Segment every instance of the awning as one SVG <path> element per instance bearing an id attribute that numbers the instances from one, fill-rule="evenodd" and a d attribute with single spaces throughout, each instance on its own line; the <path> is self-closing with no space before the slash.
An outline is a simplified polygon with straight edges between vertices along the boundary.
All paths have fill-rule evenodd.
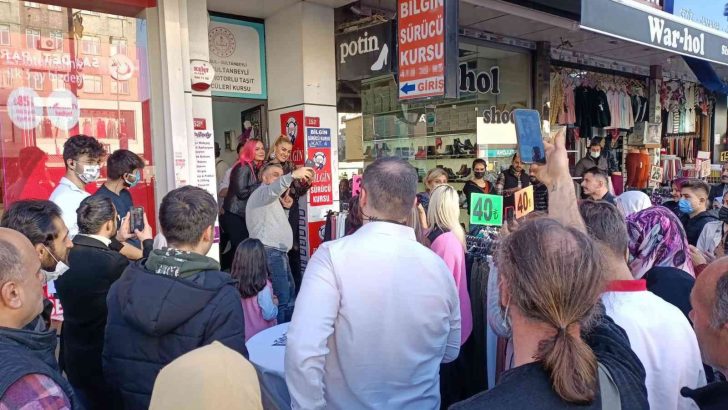
<path id="1" fill-rule="evenodd" d="M 609 36 L 678 54 L 691 58 L 728 66 L 728 39 L 726 33 L 711 29 L 643 4 L 630 0 L 582 0 L 581 27 L 585 29 Z"/>

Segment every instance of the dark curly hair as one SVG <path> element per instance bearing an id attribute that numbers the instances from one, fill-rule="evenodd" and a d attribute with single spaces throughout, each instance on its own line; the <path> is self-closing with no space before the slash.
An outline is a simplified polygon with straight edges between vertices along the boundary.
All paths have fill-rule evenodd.
<path id="1" fill-rule="evenodd" d="M 63 155 L 64 163 L 67 165 L 68 160 L 78 160 L 81 155 L 88 155 L 93 160 L 101 159 L 106 153 L 106 152 L 102 144 L 100 144 L 96 138 L 81 134 L 70 137 L 64 144 Z"/>
<path id="2" fill-rule="evenodd" d="M 123 177 L 125 174 L 130 173 L 137 169 L 143 169 L 145 165 L 143 159 L 136 154 L 128 150 L 120 149 L 113 152 L 107 159 L 107 175 L 110 180 L 116 180 Z"/>

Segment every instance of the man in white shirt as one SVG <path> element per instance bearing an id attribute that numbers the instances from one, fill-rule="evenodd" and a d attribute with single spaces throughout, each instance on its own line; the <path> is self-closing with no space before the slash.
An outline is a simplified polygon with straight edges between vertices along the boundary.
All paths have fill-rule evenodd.
<path id="1" fill-rule="evenodd" d="M 610 280 L 602 297 L 606 312 L 627 333 L 631 347 L 642 363 L 646 372 L 646 385 L 650 409 L 695 409 L 695 405 L 691 400 L 680 396 L 680 390 L 684 385 L 693 389 L 707 384 L 696 335 L 687 319 L 679 309 L 647 290 L 645 279 L 635 280 L 626 262 L 628 235 L 625 219 L 616 207 L 606 202 L 585 201 L 580 206 L 580 212 L 592 237 L 601 242 Z"/>
<path id="2" fill-rule="evenodd" d="M 95 138 L 84 135 L 77 135 L 68 139 L 64 144 L 63 156 L 66 169 L 65 175 L 54 190 L 49 199 L 60 207 L 62 212 L 62 218 L 69 230 L 69 234 L 72 239 L 78 233 L 77 216 L 76 211 L 84 199 L 90 195 L 85 189 L 85 185 L 96 181 L 100 177 L 101 162 L 105 154 L 104 148 Z"/>
<path id="3" fill-rule="evenodd" d="M 364 224 L 355 234 L 322 245 L 308 263 L 288 334 L 285 361 L 285 372 L 293 409 L 390 409 L 405 410 L 436 409 L 440 407 L 439 374 L 440 364 L 457 359 L 460 343 L 460 318 L 458 294 L 452 276 L 442 259 L 416 241 L 414 230 L 404 224 L 415 204 L 417 174 L 414 168 L 403 160 L 391 157 L 377 160 L 365 169 L 360 201 Z"/>

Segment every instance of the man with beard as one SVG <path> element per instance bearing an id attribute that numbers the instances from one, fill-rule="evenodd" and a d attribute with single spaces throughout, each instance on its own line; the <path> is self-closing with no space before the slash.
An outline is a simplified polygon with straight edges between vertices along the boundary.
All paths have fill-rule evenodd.
<path id="1" fill-rule="evenodd" d="M 596 167 L 609 176 L 609 162 L 606 156 L 602 154 L 602 148 L 599 141 L 596 137 L 590 143 L 588 155 L 578 161 L 575 166 L 573 176 L 576 177 L 582 177 L 589 170 Z"/>
<path id="2" fill-rule="evenodd" d="M 721 171 L 721 182 L 711 187 L 709 195 L 709 202 L 712 208 L 721 208 L 721 201 L 724 195 L 728 193 L 728 163 L 723 163 Z"/>

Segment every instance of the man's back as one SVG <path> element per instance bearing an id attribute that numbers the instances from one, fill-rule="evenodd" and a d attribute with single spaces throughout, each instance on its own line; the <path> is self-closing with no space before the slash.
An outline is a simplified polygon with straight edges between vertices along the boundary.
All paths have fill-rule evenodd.
<path id="1" fill-rule="evenodd" d="M 162 367 L 183 354 L 217 340 L 247 357 L 244 341 L 244 319 L 239 296 L 228 275 L 205 265 L 205 257 L 188 254 L 170 254 L 171 250 L 153 251 L 150 260 L 188 258 L 176 277 L 164 275 L 149 262 L 132 264 L 112 287 L 107 298 L 108 308 L 108 318 L 103 355 L 103 369 L 108 383 L 118 390 L 126 408 L 144 408 L 148 407 L 155 378 Z M 157 263 L 158 268 L 164 268 L 163 263 Z"/>
<path id="2" fill-rule="evenodd" d="M 680 397 L 679 392 L 681 387 L 686 386 L 693 388 L 705 385 L 705 376 L 696 337 L 688 321 L 678 309 L 651 292 L 642 289 L 638 291 L 607 291 L 602 297 L 606 312 L 628 335 L 632 349 L 640 359 L 646 371 L 646 384 L 650 408 L 661 409 L 683 409 L 694 408 L 689 399 Z M 637 284 L 641 281 L 628 281 Z"/>
<path id="3" fill-rule="evenodd" d="M 399 409 L 433 409 L 439 407 L 439 367 L 441 362 L 454 360 L 458 354 L 460 342 L 459 300 L 452 275 L 439 257 L 417 242 L 411 228 L 384 222 L 374 222 L 363 225 L 354 235 L 321 246 L 308 264 L 289 332 L 286 356 L 286 376 L 294 408 Z"/>

